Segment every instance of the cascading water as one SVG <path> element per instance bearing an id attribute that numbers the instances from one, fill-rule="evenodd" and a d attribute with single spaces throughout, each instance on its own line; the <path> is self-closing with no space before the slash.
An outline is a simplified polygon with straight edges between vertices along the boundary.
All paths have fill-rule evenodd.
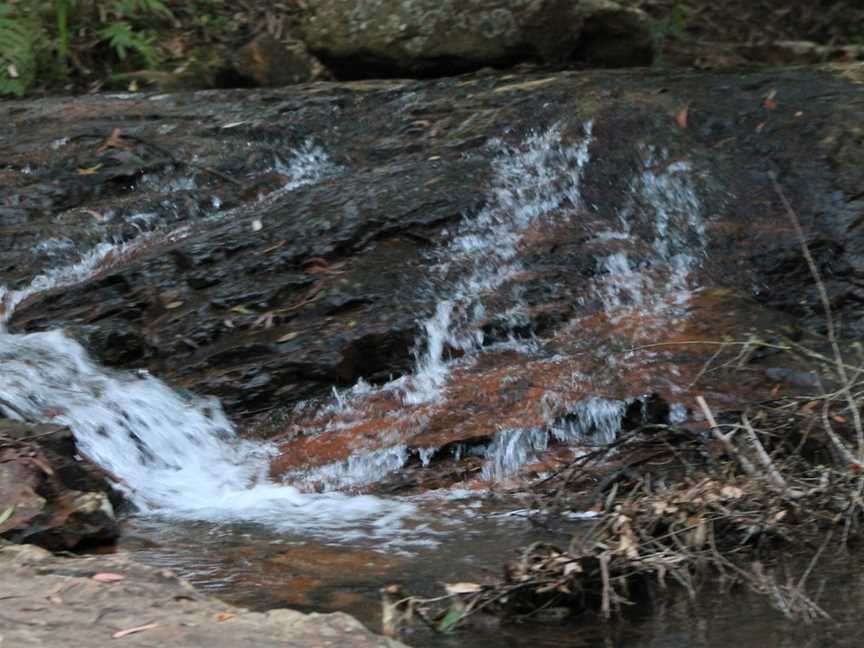
<path id="1" fill-rule="evenodd" d="M 415 369 L 411 374 L 380 388 L 398 394 L 408 408 L 446 402 L 447 382 L 456 367 L 464 368 L 484 351 L 484 336 L 479 323 L 487 317 L 483 299 L 523 271 L 518 250 L 526 234 L 537 222 L 578 224 L 589 219 L 593 208 L 582 203 L 581 185 L 590 157 L 593 127 L 589 121 L 575 144 L 564 145 L 558 126 L 532 136 L 517 148 L 506 148 L 495 158 L 488 203 L 478 215 L 461 221 L 448 244 L 438 251 L 434 274 L 444 286 L 432 316 L 422 322 Z M 707 246 L 707 235 L 694 181 L 696 172 L 687 161 L 671 160 L 664 150 L 647 146 L 638 150 L 641 170 L 631 179 L 621 208 L 611 227 L 593 233 L 594 240 L 611 248 L 607 255 L 599 254 L 599 274 L 587 284 L 585 298 L 597 299 L 612 326 L 629 316 L 639 317 L 641 335 L 648 335 L 686 313 L 687 302 L 695 289 L 693 275 Z M 619 432 L 626 402 L 592 397 L 574 401 L 557 399 L 551 391 L 545 396 L 558 402 L 532 427 L 502 427 L 488 447 L 481 448 L 486 460 L 482 476 L 497 480 L 511 474 L 546 450 L 552 440 L 565 445 L 606 443 Z M 421 457 L 424 447 L 413 451 L 400 442 L 386 449 L 357 450 L 349 459 L 296 473 L 304 478 L 334 488 L 377 481 L 384 472 L 398 470 L 413 456 Z M 336 407 L 347 420 L 364 412 L 357 402 L 369 396 L 368 385 L 341 394 Z M 514 325 L 520 323 L 521 307 L 518 299 L 506 314 Z M 421 433 L 427 419 L 422 414 L 409 422 L 416 432 Z M 523 344 L 518 347 L 529 363 L 534 350 Z M 447 360 L 448 349 L 463 352 L 458 360 Z M 328 432 L 347 425 L 341 421 L 325 428 Z M 574 376 L 574 382 L 588 383 L 586 376 Z M 574 336 L 578 336 L 578 318 L 573 322 Z"/>
<path id="2" fill-rule="evenodd" d="M 418 357 L 415 370 L 405 388 L 405 403 L 418 404 L 437 398 L 450 370 L 444 358 L 447 346 L 475 353 L 483 344 L 483 334 L 475 324 L 485 315 L 480 299 L 502 285 L 519 272 L 518 245 L 527 229 L 542 218 L 561 217 L 562 211 L 579 209 L 581 200 L 580 185 L 584 171 L 588 163 L 593 124 L 586 122 L 582 139 L 574 145 L 563 146 L 559 127 L 554 127 L 528 138 L 520 148 L 504 150 L 493 162 L 494 173 L 487 206 L 476 216 L 461 222 L 449 245 L 439 252 L 438 273 L 445 278 L 454 267 L 460 271 L 460 277 L 448 283 L 445 296 L 438 302 L 434 315 L 423 322 L 424 338 L 418 346 L 424 350 Z"/>
<path id="3" fill-rule="evenodd" d="M 145 373 L 112 372 L 93 363 L 82 346 L 60 331 L 15 335 L 4 328 L 17 306 L 30 296 L 80 283 L 97 273 L 109 260 L 125 255 L 155 236 L 152 232 L 120 246 L 106 242 L 85 253 L 71 266 L 54 269 L 34 278 L 27 287 L 13 291 L 0 285 L 0 409 L 6 416 L 66 425 L 74 432 L 82 452 L 123 480 L 120 486 L 143 512 L 160 513 L 179 518 L 224 521 L 250 520 L 311 534 L 337 535 L 342 539 L 360 536 L 392 536 L 400 521 L 414 510 L 412 505 L 365 496 L 302 493 L 294 487 L 272 483 L 268 476 L 269 459 L 275 449 L 265 443 L 240 440 L 216 400 L 183 396 Z M 327 173 L 332 166 L 320 149 L 308 147 L 279 169 L 292 180 L 265 200 L 270 201 Z M 182 230 L 162 235 L 162 241 L 183 238 Z M 215 213 L 212 218 L 238 215 L 236 210 Z"/>
<path id="4" fill-rule="evenodd" d="M 179 395 L 153 377 L 108 371 L 95 365 L 77 343 L 56 331 L 26 335 L 0 334 L 0 393 L 11 407 L 4 414 L 66 424 L 75 431 L 83 452 L 122 478 L 129 494 L 143 510 L 189 519 L 262 521 L 280 527 L 349 537 L 361 533 L 379 536 L 391 533 L 414 508 L 407 503 L 333 493 L 312 494 L 268 481 L 267 468 L 275 449 L 268 444 L 240 440 L 216 401 Z M 476 215 L 462 220 L 439 251 L 433 274 L 441 288 L 434 314 L 422 323 L 414 373 L 376 389 L 364 383 L 338 395 L 329 409 L 362 418 L 361 400 L 382 391 L 398 394 L 406 408 L 419 407 L 419 414 L 410 414 L 411 425 L 420 431 L 427 422 L 422 407 L 442 401 L 454 366 L 467 367 L 485 348 L 480 322 L 485 319 L 484 297 L 505 286 L 524 269 L 518 255 L 525 235 L 536 225 L 574 222 L 590 210 L 581 203 L 581 183 L 589 162 L 593 128 L 589 121 L 574 144 L 564 144 L 558 126 L 529 137 L 518 148 L 504 148 L 496 158 L 486 206 Z M 597 240 L 622 244 L 602 259 L 592 290 L 613 322 L 628 308 L 675 315 L 692 290 L 690 277 L 707 242 L 688 163 L 667 161 L 664 153 L 648 148 L 643 171 L 631 182 L 630 200 L 619 214 L 618 227 L 594 234 Z M 610 441 L 618 431 L 625 405 L 623 401 L 590 398 L 556 403 L 537 426 L 503 429 L 482 453 L 486 462 L 482 476 L 495 480 L 509 475 L 555 441 L 567 445 Z M 320 488 L 337 489 L 365 485 L 401 468 L 414 455 L 427 464 L 435 449 L 410 449 L 394 435 L 393 442 L 373 450 L 356 452 L 346 460 L 298 472 L 295 477 Z M 139 238 L 120 245 L 105 243 L 82 255 L 75 265 L 46 272 L 14 292 L 0 287 L 0 326 L 21 302 L 34 294 L 87 280 L 108 263 L 154 237 L 179 240 L 189 235 L 190 225 L 163 234 L 152 222 Z M 284 187 L 260 200 L 258 208 L 279 201 L 284 194 L 333 172 L 334 167 L 321 150 L 309 145 L 276 170 L 291 179 Z M 261 218 L 240 208 L 211 214 L 204 221 L 232 218 Z M 517 295 L 507 314 L 515 322 L 520 320 L 522 307 Z M 653 228 L 654 238 L 646 242 L 636 234 L 636 225 Z M 447 360 L 448 349 L 460 349 L 464 356 L 458 361 Z"/>

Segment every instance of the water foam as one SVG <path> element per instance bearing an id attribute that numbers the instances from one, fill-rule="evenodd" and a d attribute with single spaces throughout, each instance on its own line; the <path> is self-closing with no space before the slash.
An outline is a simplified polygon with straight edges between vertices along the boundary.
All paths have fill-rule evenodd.
<path id="1" fill-rule="evenodd" d="M 178 518 L 223 521 L 252 520 L 287 529 L 324 533 L 349 528 L 357 534 L 364 523 L 372 536 L 389 530 L 414 509 L 409 505 L 371 497 L 304 493 L 293 487 L 270 482 L 267 472 L 275 448 L 265 443 L 240 439 L 216 400 L 181 395 L 151 376 L 109 371 L 94 364 L 82 347 L 59 331 L 21 335 L 0 335 L 0 392 L 11 408 L 0 407 L 8 417 L 25 417 L 70 426 L 84 454 L 122 479 L 122 486 L 143 512 L 162 512 Z"/>
<path id="2" fill-rule="evenodd" d="M 471 353 L 482 347 L 485 338 L 477 324 L 486 314 L 480 301 L 483 296 L 498 288 L 517 274 L 523 268 L 518 260 L 519 244 L 528 229 L 543 218 L 559 217 L 568 209 L 572 211 L 581 206 L 580 180 L 588 163 L 593 126 L 590 121 L 585 124 L 582 139 L 572 145 L 563 145 L 559 126 L 531 136 L 519 148 L 505 148 L 493 161 L 493 176 L 486 206 L 475 216 L 461 222 L 448 245 L 438 252 L 437 274 L 445 278 L 455 270 L 459 277 L 447 282 L 446 295 L 438 303 L 434 314 L 423 322 L 424 337 L 419 342 L 415 370 L 409 381 L 405 382 L 404 399 L 407 404 L 418 404 L 434 400 L 440 396 L 450 370 L 444 354 L 448 347 Z"/>
<path id="3" fill-rule="evenodd" d="M 670 161 L 666 151 L 647 146 L 643 152 L 643 170 L 631 181 L 628 201 L 618 214 L 619 228 L 598 233 L 596 239 L 602 241 L 618 241 L 627 246 L 608 255 L 601 261 L 605 274 L 597 283 L 597 291 L 608 315 L 614 323 L 635 312 L 655 318 L 656 325 L 651 326 L 649 320 L 643 321 L 641 328 L 646 333 L 686 313 L 686 307 L 695 289 L 693 274 L 707 250 L 707 231 L 694 181 L 697 172 L 688 161 Z M 653 240 L 645 241 L 644 228 L 653 231 Z"/>

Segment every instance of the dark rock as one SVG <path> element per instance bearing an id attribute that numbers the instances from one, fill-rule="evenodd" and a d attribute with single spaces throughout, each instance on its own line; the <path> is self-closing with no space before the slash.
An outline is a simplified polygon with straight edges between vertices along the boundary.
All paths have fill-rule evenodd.
<path id="1" fill-rule="evenodd" d="M 207 92 L 147 97 L 86 96 L 0 103 L 0 123 L 15 122 L 16 136 L 0 138 L 0 156 L 14 168 L 12 193 L 52 198 L 43 178 L 56 177 L 60 193 L 82 201 L 58 223 L 52 215 L 27 207 L 28 220 L 4 229 L 0 238 L 0 283 L 16 287 L 44 269 L 76 261 L 75 248 L 85 250 L 120 230 L 86 212 L 126 215 L 158 213 L 161 218 L 146 246 L 114 259 L 86 283 L 40 294 L 18 307 L 9 327 L 17 333 L 65 327 L 79 332 L 98 360 L 122 368 L 144 368 L 173 385 L 220 397 L 235 418 L 328 394 L 334 385 L 384 381 L 410 370 L 417 324 L 430 314 L 448 285 L 432 270 L 457 223 L 484 209 L 497 155 L 556 124 L 564 144 L 579 137 L 586 119 L 595 122 L 591 161 L 581 187 L 581 206 L 562 205 L 574 218 L 540 227 L 520 250 L 521 276 L 484 297 L 486 344 L 537 335 L 550 338 L 550 357 L 572 341 L 563 325 L 578 316 L 589 320 L 577 339 L 606 334 L 591 317 L 603 310 L 589 286 L 608 272 L 598 261 L 615 241 L 597 242 L 596 233 L 617 223 L 630 189 L 651 155 L 690 163 L 708 238 L 699 278 L 709 331 L 690 332 L 715 340 L 730 316 L 711 301 L 711 290 L 741 293 L 771 313 L 770 327 L 794 318 L 803 328 L 822 321 L 821 308 L 796 235 L 773 192 L 767 171 L 775 168 L 800 216 L 845 335 L 864 334 L 860 286 L 864 271 L 860 187 L 864 185 L 860 65 L 834 69 L 761 71 L 737 75 L 601 72 L 504 75 L 489 73 L 424 82 L 374 81 L 298 86 L 274 90 Z M 234 181 L 197 169 L 161 171 L 127 189 L 74 172 L 115 128 L 208 164 Z M 518 383 L 482 382 L 461 394 L 474 428 L 464 430 L 465 440 L 487 438 L 507 406 L 487 395 L 500 393 L 513 400 L 513 421 L 523 421 L 517 397 L 540 398 L 541 391 L 515 393 L 515 384 L 546 384 L 546 368 Z M 309 185 L 279 194 L 291 171 L 283 164 L 310 139 L 328 153 L 332 165 Z M 607 393 L 620 401 L 657 390 L 665 369 L 657 367 L 650 378 L 640 375 Z M 421 448 L 446 443 L 462 423 L 443 413 Z M 33 246 L 46 234 L 75 244 L 51 257 L 33 253 Z M 46 157 L 45 149 L 70 133 L 101 133 L 73 140 Z M 621 373 L 600 362 L 581 368 L 592 377 Z M 688 128 L 681 128 L 674 116 L 689 104 Z M 634 232 L 648 242 L 654 234 L 634 223 Z M 774 110 L 762 105 L 772 89 L 777 89 Z M 505 315 L 521 303 L 518 325 Z M 158 155 L 146 147 L 140 152 L 154 165 Z M 603 340 L 588 350 L 602 356 Z M 182 227 L 185 236 L 167 236 Z"/>
<path id="2" fill-rule="evenodd" d="M 11 511 L 9 518 L 0 524 L 0 537 L 17 542 L 33 543 L 54 550 L 75 549 L 114 541 L 120 534 L 114 510 L 123 501 L 118 492 L 112 488 L 104 471 L 79 455 L 73 435 L 68 429 L 50 425 L 33 426 L 0 419 L 0 513 Z"/>
<path id="3" fill-rule="evenodd" d="M 258 36 L 236 53 L 235 70 L 240 77 L 253 81 L 255 85 L 263 87 L 274 87 L 319 80 L 327 76 L 325 68 L 314 56 L 310 55 L 303 43 L 299 41 L 283 42 L 269 34 L 265 33 Z"/>

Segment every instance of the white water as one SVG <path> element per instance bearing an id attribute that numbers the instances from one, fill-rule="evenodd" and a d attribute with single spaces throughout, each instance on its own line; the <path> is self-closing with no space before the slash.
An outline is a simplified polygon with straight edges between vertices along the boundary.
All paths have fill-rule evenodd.
<path id="1" fill-rule="evenodd" d="M 463 220 L 452 234 L 451 242 L 438 252 L 436 272 L 446 286 L 433 315 L 424 321 L 413 374 L 384 385 L 383 390 L 398 391 L 408 406 L 442 401 L 452 368 L 470 363 L 482 350 L 484 339 L 478 324 L 486 316 L 481 299 L 520 273 L 519 246 L 528 229 L 540 222 L 566 222 L 587 209 L 581 197 L 581 183 L 590 158 L 593 124 L 586 123 L 581 141 L 564 146 L 558 127 L 530 137 L 521 146 L 502 150 L 495 161 L 487 206 L 475 217 Z M 640 150 L 642 169 L 631 180 L 614 228 L 594 233 L 597 241 L 613 243 L 616 249 L 601 260 L 602 272 L 592 287 L 613 324 L 634 313 L 650 316 L 641 323 L 643 335 L 686 315 L 686 304 L 696 288 L 692 276 L 707 248 L 707 234 L 695 185 L 696 172 L 687 161 L 670 161 L 665 150 L 647 147 Z M 626 403 L 591 397 L 578 403 L 555 403 L 539 428 L 501 430 L 484 451 L 483 478 L 496 480 L 512 474 L 546 450 L 552 440 L 571 446 L 610 443 L 618 434 Z M 357 450 L 349 459 L 296 474 L 332 489 L 372 483 L 403 467 L 413 455 L 403 444 L 387 450 Z M 356 413 L 355 399 L 370 392 L 365 382 L 361 388 L 338 394 L 331 408 L 346 415 Z M 464 356 L 457 361 L 447 359 L 447 348 L 463 350 Z M 513 324 L 519 324 L 519 305 L 507 313 Z M 412 427 L 422 433 L 425 420 L 419 416 Z M 531 344 L 519 343 L 518 348 L 531 356 Z M 563 408 L 569 414 L 562 420 L 556 416 Z"/>
<path id="2" fill-rule="evenodd" d="M 29 285 L 14 291 L 0 285 L 0 395 L 7 406 L 0 405 L 0 411 L 8 417 L 50 422 L 71 427 L 82 452 L 121 479 L 121 487 L 143 513 L 157 513 L 184 519 L 263 522 L 281 529 L 348 539 L 364 536 L 391 538 L 415 507 L 403 502 L 387 501 L 374 497 L 302 493 L 294 487 L 271 482 L 267 473 L 275 448 L 266 443 L 240 440 L 217 400 L 182 396 L 148 373 L 115 372 L 96 365 L 78 343 L 58 331 L 13 336 L 4 329 L 17 306 L 33 295 L 74 285 L 91 277 L 113 258 L 128 254 L 157 235 L 151 232 L 121 246 L 106 242 L 81 255 L 77 263 L 48 271 L 32 279 Z M 296 153 L 289 164 L 278 163 L 278 172 L 290 177 L 286 185 L 262 200 L 273 203 L 287 192 L 319 179 L 333 168 L 321 150 L 310 146 Z M 160 235 L 160 240 L 183 238 L 183 230 Z M 213 214 L 213 220 L 236 215 L 237 209 Z"/>
<path id="3" fill-rule="evenodd" d="M 266 475 L 274 448 L 264 443 L 240 440 L 215 399 L 185 398 L 154 377 L 109 371 L 94 364 L 82 347 L 59 331 L 21 335 L 0 334 L 0 394 L 14 409 L 4 412 L 14 418 L 21 412 L 29 418 L 70 426 L 83 453 L 121 478 L 130 497 L 144 512 L 162 512 L 178 518 L 224 521 L 253 520 L 286 529 L 307 529 L 316 532 L 351 529 L 358 533 L 375 534 L 393 531 L 391 527 L 413 510 L 411 506 L 364 496 L 352 497 L 339 494 L 305 494 L 290 486 L 273 484 Z"/>
<path id="4" fill-rule="evenodd" d="M 18 291 L 0 290 L 0 395 L 15 408 L 4 412 L 71 426 L 85 453 L 120 477 L 131 497 L 143 510 L 188 519 L 260 521 L 284 529 L 348 538 L 360 535 L 391 536 L 414 510 L 408 503 L 334 494 L 311 494 L 269 481 L 266 470 L 274 449 L 267 444 L 240 440 L 216 401 L 181 396 L 153 377 L 108 371 L 95 365 L 79 345 L 58 331 L 12 336 L 1 329 L 16 306 L 31 295 L 85 281 L 114 255 L 127 254 L 159 232 L 150 232 L 122 246 L 105 243 L 82 255 L 76 264 L 46 272 Z M 528 138 L 521 147 L 503 150 L 494 163 L 487 207 L 455 228 L 450 243 L 440 251 L 435 274 L 446 287 L 433 315 L 424 322 L 414 373 L 384 387 L 401 393 L 407 405 L 435 402 L 443 396 L 454 362 L 446 360 L 448 347 L 464 351 L 463 365 L 475 357 L 485 343 L 478 323 L 486 317 L 481 299 L 520 273 L 519 246 L 528 230 L 540 221 L 565 222 L 583 210 L 580 187 L 589 159 L 592 129 L 588 122 L 581 140 L 565 146 L 557 127 Z M 693 290 L 691 275 L 707 242 L 691 177 L 693 170 L 684 162 L 665 163 L 665 155 L 650 149 L 646 154 L 645 170 L 631 182 L 630 201 L 620 214 L 618 229 L 597 233 L 597 239 L 628 244 L 603 259 L 604 274 L 594 288 L 612 320 L 628 307 L 675 315 Z M 501 431 L 485 452 L 484 476 L 495 480 L 510 474 L 547 447 L 551 439 L 570 444 L 610 441 L 618 433 L 624 402 L 590 399 L 567 407 L 570 415 L 561 422 L 550 415 L 541 428 Z M 349 460 L 297 474 L 308 482 L 330 488 L 348 488 L 373 482 L 405 465 L 413 453 L 399 444 L 383 450 L 355 453 Z M 261 207 L 332 172 L 332 165 L 320 149 L 309 147 L 277 170 L 290 178 L 285 187 L 262 199 Z M 367 394 L 371 388 L 363 382 L 349 393 L 337 394 L 333 408 L 350 412 L 353 399 Z M 206 220 L 245 216 L 244 208 L 213 213 Z M 635 225 L 653 227 L 654 238 L 640 242 Z M 186 227 L 164 235 L 180 239 L 189 233 Z M 424 464 L 431 460 L 432 450 L 419 455 Z M 518 322 L 518 304 L 509 315 Z"/>
<path id="5" fill-rule="evenodd" d="M 584 138 L 572 145 L 563 145 L 558 126 L 530 137 L 518 148 L 504 150 L 493 163 L 493 175 L 487 205 L 479 214 L 460 223 L 449 245 L 439 252 L 438 274 L 446 278 L 455 268 L 460 276 L 447 282 L 446 294 L 438 303 L 434 315 L 423 322 L 424 338 L 413 375 L 406 383 L 404 399 L 407 404 L 418 404 L 438 399 L 451 371 L 444 354 L 448 347 L 474 353 L 483 346 L 483 333 L 475 324 L 486 315 L 479 298 L 500 287 L 522 269 L 518 256 L 518 246 L 527 230 L 542 219 L 561 218 L 566 211 L 573 212 L 581 206 L 580 185 L 584 171 L 590 159 L 589 150 L 592 139 L 592 122 L 584 125 Z"/>
<path id="6" fill-rule="evenodd" d="M 695 288 L 692 276 L 707 248 L 707 233 L 695 187 L 694 177 L 697 173 L 687 161 L 669 161 L 666 151 L 648 147 L 642 151 L 644 170 L 631 181 L 628 201 L 618 215 L 619 228 L 597 233 L 597 239 L 603 241 L 619 241 L 622 248 L 603 259 L 604 277 L 598 281 L 597 290 L 606 311 L 613 323 L 634 312 L 654 317 L 655 323 L 653 327 L 643 320 L 642 329 L 646 334 L 681 315 Z M 653 232 L 653 239 L 646 240 L 644 230 Z"/>

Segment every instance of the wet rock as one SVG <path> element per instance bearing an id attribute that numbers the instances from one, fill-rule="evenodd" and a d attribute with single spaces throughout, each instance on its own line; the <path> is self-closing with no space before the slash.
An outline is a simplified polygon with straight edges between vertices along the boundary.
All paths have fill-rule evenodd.
<path id="1" fill-rule="evenodd" d="M 647 18 L 641 11 L 609 0 L 472 1 L 458 0 L 381 0 L 365 1 L 326 0 L 309 4 L 302 13 L 301 24 L 307 46 L 329 66 L 340 79 L 379 76 L 426 76 L 529 61 L 556 63 L 578 61 L 608 67 L 642 65 L 651 63 L 652 47 Z"/>
<path id="2" fill-rule="evenodd" d="M 112 542 L 118 538 L 119 530 L 114 508 L 122 503 L 119 493 L 112 488 L 105 472 L 80 455 L 71 432 L 66 428 L 49 425 L 31 425 L 0 419 L 0 513 L 6 512 L 8 518 L 0 524 L 0 537 L 16 542 L 36 544 L 54 550 L 75 549 Z"/>
<path id="3" fill-rule="evenodd" d="M 0 138 L 0 156 L 12 166 L 12 195 L 50 196 L 41 177 L 52 177 L 78 204 L 57 224 L 52 210 L 27 209 L 29 223 L 10 224 L 0 237 L 0 282 L 17 288 L 44 269 L 72 263 L 101 240 L 112 238 L 123 215 L 158 214 L 145 245 L 107 259 L 86 282 L 31 297 L 17 309 L 9 327 L 16 333 L 64 327 L 84 332 L 97 360 L 122 368 L 144 368 L 173 385 L 220 397 L 240 423 L 363 381 L 382 383 L 411 371 L 419 326 L 471 263 L 457 264 L 441 277 L 446 247 L 459 223 L 471 221 L 488 205 L 499 158 L 535 134 L 556 128 L 565 147 L 580 137 L 586 120 L 593 120 L 594 136 L 577 206 L 563 199 L 553 216 L 527 231 L 518 249 L 520 273 L 479 300 L 486 314 L 476 322 L 486 345 L 535 344 L 533 366 L 514 350 L 497 349 L 483 362 L 455 373 L 450 406 L 421 406 L 409 414 L 395 396 L 370 403 L 362 424 L 345 425 L 356 438 L 298 436 L 296 456 L 338 461 L 383 431 L 402 426 L 411 450 L 488 442 L 499 428 L 536 426 L 566 410 L 544 411 L 544 388 L 559 389 L 570 405 L 595 394 L 626 403 L 641 394 L 656 393 L 673 405 L 709 358 L 690 345 L 659 347 L 648 362 L 612 367 L 636 343 L 749 337 L 751 330 L 781 325 L 820 326 L 821 307 L 794 231 L 774 195 L 768 171 L 775 168 L 799 214 L 845 333 L 864 332 L 859 285 L 864 274 L 860 188 L 863 182 L 860 65 L 810 70 L 772 70 L 737 75 L 638 73 L 481 74 L 430 81 L 369 81 L 260 90 L 168 95 L 93 96 L 0 104 L 0 123 L 14 124 L 17 136 Z M 646 197 L 631 200 L 634 183 L 664 189 L 663 169 L 685 167 L 699 201 L 706 237 L 687 323 L 663 321 L 646 309 L 611 321 L 602 299 L 632 301 L 639 295 L 597 294 L 612 270 L 608 258 L 623 245 L 613 235 L 623 214 L 633 214 L 633 268 L 662 271 L 670 265 L 649 259 L 655 234 Z M 100 162 L 96 150 L 115 128 L 139 138 L 128 143 L 155 165 L 164 156 L 143 140 L 222 173 L 176 166 L 135 182 L 131 188 L 77 173 L 77 168 Z M 683 226 L 666 230 L 671 245 L 690 245 L 695 229 Z M 46 227 L 57 240 L 55 256 L 32 253 Z M 116 221 L 100 221 L 90 213 L 114 213 Z M 689 105 L 686 129 L 676 116 Z M 54 150 L 51 143 L 85 132 Z M 309 139 L 326 157 L 308 153 Z M 310 165 L 321 173 L 302 182 Z M 722 386 L 735 392 L 751 385 Z"/>
<path id="4" fill-rule="evenodd" d="M 327 77 L 326 69 L 317 59 L 308 52 L 303 42 L 295 40 L 285 42 L 265 33 L 258 36 L 237 52 L 235 64 L 236 73 L 241 77 L 253 81 L 255 85 L 263 87 L 273 87 L 306 82 Z"/>
<path id="5" fill-rule="evenodd" d="M 355 619 L 345 614 L 305 614 L 287 609 L 253 612 L 221 603 L 198 592 L 171 572 L 137 564 L 123 554 L 68 558 L 58 557 L 31 545 L 0 545 L 0 590 L 4 594 L 3 623 L 0 627 L 0 642 L 22 648 L 108 645 L 115 638 L 130 646 L 170 645 L 179 648 L 190 648 L 205 645 L 217 648 L 251 645 L 267 648 L 322 648 L 339 645 L 348 648 L 405 648 L 400 642 L 373 634 Z M 45 616 L 46 605 L 50 605 L 50 620 Z"/>

